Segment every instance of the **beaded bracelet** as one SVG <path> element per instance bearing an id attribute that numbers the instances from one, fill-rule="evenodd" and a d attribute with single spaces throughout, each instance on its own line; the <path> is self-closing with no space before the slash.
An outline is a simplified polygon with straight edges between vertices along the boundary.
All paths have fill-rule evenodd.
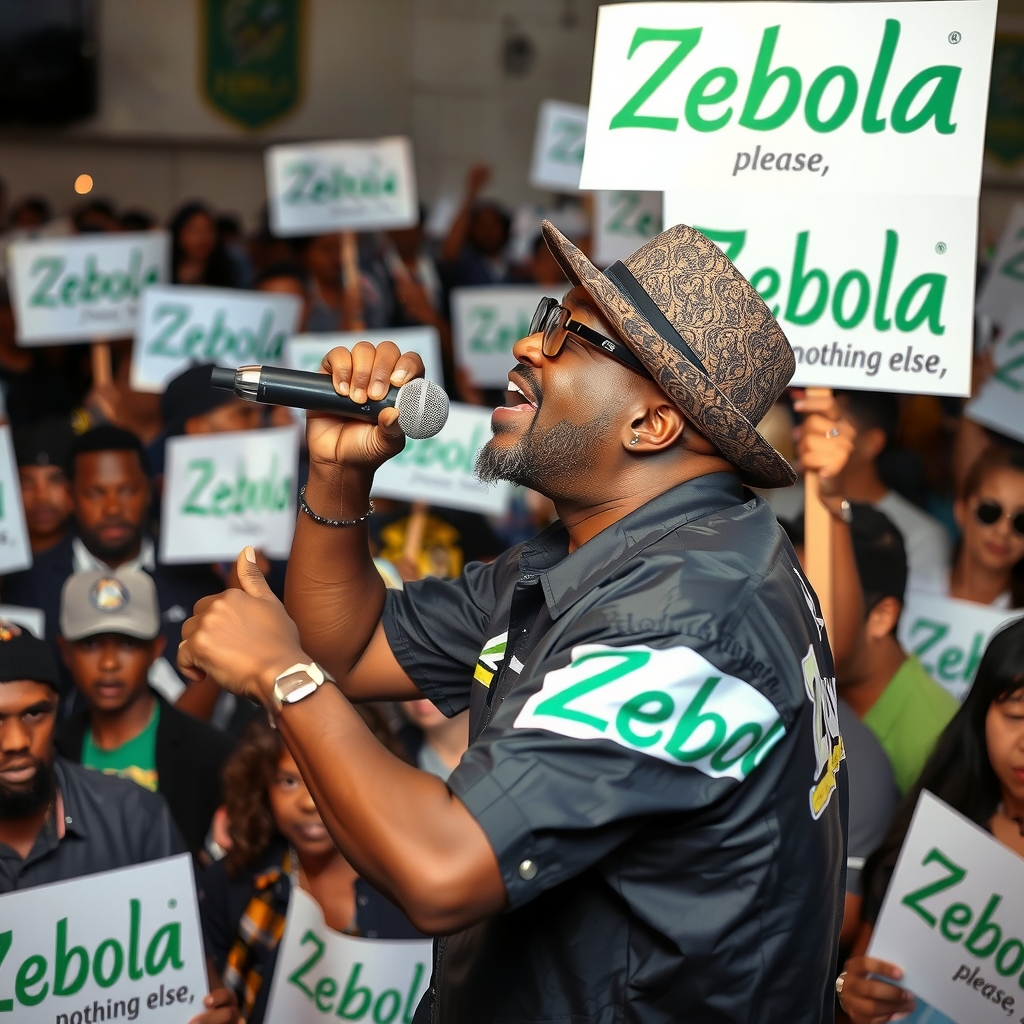
<path id="1" fill-rule="evenodd" d="M 366 521 L 374 512 L 374 505 L 370 500 L 368 512 L 360 518 L 352 520 L 335 520 L 319 516 L 309 506 L 305 499 L 305 485 L 300 490 L 298 496 L 299 505 L 301 510 L 319 524 L 334 527 L 346 527 L 358 525 Z"/>

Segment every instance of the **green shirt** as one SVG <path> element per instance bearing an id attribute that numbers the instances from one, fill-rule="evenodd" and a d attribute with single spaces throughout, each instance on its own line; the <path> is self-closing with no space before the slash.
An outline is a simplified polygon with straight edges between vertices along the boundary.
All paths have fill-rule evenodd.
<path id="1" fill-rule="evenodd" d="M 901 793 L 905 795 L 918 777 L 938 738 L 959 708 L 958 702 L 930 676 L 915 655 L 909 655 L 894 675 L 879 698 L 863 717 L 863 721 L 874 733 L 890 760 L 895 780 Z"/>
<path id="2" fill-rule="evenodd" d="M 82 764 L 86 767 L 129 779 L 155 793 L 158 788 L 158 775 L 156 767 L 156 736 L 160 715 L 159 702 L 155 702 L 151 719 L 145 728 L 138 735 L 115 748 L 108 750 L 99 749 L 94 743 L 91 727 L 86 732 L 82 749 Z"/>

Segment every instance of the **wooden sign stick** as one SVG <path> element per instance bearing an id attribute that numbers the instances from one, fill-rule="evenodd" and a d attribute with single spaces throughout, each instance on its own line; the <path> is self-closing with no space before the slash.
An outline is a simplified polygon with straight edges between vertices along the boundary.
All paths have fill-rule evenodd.
<path id="1" fill-rule="evenodd" d="M 418 566 L 429 507 L 426 503 L 415 502 L 412 506 L 407 525 L 403 555 L 413 566 Z"/>
<path id="2" fill-rule="evenodd" d="M 804 559 L 806 574 L 816 594 L 827 629 L 831 630 L 833 626 L 833 584 L 832 515 L 820 499 L 820 484 L 818 472 L 808 471 L 805 475 L 805 498 L 804 521 L 805 528 Z M 831 397 L 831 388 L 806 388 L 807 397 L 818 398 Z"/>
<path id="3" fill-rule="evenodd" d="M 93 386 L 109 385 L 113 381 L 112 366 L 112 359 L 110 343 L 102 339 L 95 339 L 91 345 L 91 355 Z"/>
<path id="4" fill-rule="evenodd" d="M 360 273 L 358 259 L 358 246 L 356 233 L 352 231 L 342 231 L 340 235 L 340 253 L 343 288 L 346 299 L 345 311 L 343 315 L 343 326 L 345 330 L 354 331 L 365 330 L 366 326 L 363 311 Z"/>

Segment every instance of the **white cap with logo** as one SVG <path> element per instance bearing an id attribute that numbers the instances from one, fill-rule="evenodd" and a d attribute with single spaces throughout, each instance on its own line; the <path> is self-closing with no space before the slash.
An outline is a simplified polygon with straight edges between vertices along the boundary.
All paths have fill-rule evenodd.
<path id="1" fill-rule="evenodd" d="M 61 633 L 66 640 L 73 641 L 105 633 L 121 634 L 145 640 L 154 639 L 160 632 L 160 614 L 155 584 L 150 576 L 142 570 L 128 569 L 121 571 L 92 571 L 72 574 L 65 582 L 62 590 L 60 620 Z"/>

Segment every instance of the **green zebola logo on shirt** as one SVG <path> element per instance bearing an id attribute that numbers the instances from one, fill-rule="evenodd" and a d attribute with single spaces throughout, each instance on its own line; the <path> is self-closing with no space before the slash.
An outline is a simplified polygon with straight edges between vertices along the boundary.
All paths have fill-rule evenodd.
<path id="1" fill-rule="evenodd" d="M 515 728 L 543 729 L 577 739 L 605 739 L 672 764 L 693 767 L 712 777 L 747 778 L 785 734 L 784 724 L 771 702 L 746 681 L 724 674 L 694 650 L 683 646 L 660 650 L 645 646 L 613 647 L 602 645 L 583 645 L 573 649 L 571 664 L 546 674 L 541 689 L 529 699 L 514 723 Z"/>

